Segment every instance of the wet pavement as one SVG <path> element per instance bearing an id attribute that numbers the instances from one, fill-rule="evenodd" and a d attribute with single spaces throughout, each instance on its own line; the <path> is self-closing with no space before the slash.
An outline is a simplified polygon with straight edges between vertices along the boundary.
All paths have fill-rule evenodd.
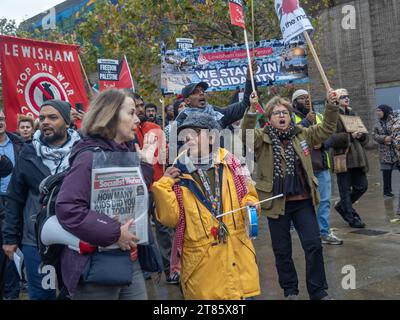
<path id="1" fill-rule="evenodd" d="M 370 171 L 367 176 L 369 184 L 368 190 L 355 206 L 356 209 L 366 224 L 366 229 L 351 229 L 335 211 L 331 209 L 331 227 L 337 236 L 344 240 L 344 244 L 339 246 L 333 245 L 324 245 L 324 251 L 325 267 L 329 288 L 328 292 L 333 298 L 354 300 L 361 299 L 400 299 L 400 221 L 396 221 L 395 213 L 399 203 L 400 176 L 399 172 L 393 172 L 393 188 L 394 198 L 384 199 L 382 189 L 382 182 L 381 173 L 379 169 L 378 154 L 377 150 L 372 150 L 367 153 L 370 161 Z M 262 294 L 255 299 L 265 299 L 270 300 L 283 299 L 283 292 L 279 286 L 271 244 L 270 237 L 266 223 L 266 217 L 262 215 L 260 223 L 259 237 L 254 241 L 260 273 L 260 279 Z M 146 282 L 150 299 L 158 299 L 167 300 L 183 298 L 177 285 L 167 285 L 163 275 L 158 285 L 154 277 Z M 303 251 L 297 234 L 294 230 L 292 234 L 293 248 L 293 257 L 299 280 L 299 299 L 308 299 L 305 283 L 305 264 Z M 342 268 L 349 265 L 355 267 L 355 289 L 343 289 L 341 282 L 350 283 L 342 279 L 347 275 L 342 273 Z M 337 186 L 335 179 L 332 205 L 338 198 Z"/>

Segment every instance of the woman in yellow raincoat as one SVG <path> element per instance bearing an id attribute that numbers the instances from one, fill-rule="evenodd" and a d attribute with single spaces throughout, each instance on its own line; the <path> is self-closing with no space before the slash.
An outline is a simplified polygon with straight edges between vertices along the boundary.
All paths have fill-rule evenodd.
<path id="1" fill-rule="evenodd" d="M 258 202 L 257 194 L 249 176 L 245 174 L 243 168 L 237 158 L 221 147 L 217 149 L 219 124 L 210 114 L 195 111 L 190 113 L 178 129 L 179 137 L 183 137 L 189 154 L 184 157 L 185 165 L 180 163 L 167 169 L 164 176 L 153 185 L 153 189 L 158 219 L 161 223 L 177 229 L 171 256 L 171 260 L 178 258 L 181 265 L 181 285 L 185 299 L 246 299 L 260 294 L 259 275 L 254 247 L 245 230 L 245 220 L 246 210 L 241 210 L 216 219 L 219 214 Z M 213 130 L 211 135 L 208 130 Z"/>

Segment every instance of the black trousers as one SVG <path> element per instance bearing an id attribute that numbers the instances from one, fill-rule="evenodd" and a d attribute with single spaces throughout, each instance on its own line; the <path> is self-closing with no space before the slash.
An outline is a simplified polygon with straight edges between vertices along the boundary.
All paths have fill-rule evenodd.
<path id="1" fill-rule="evenodd" d="M 2 248 L 1 247 L 0 250 L 0 300 L 3 300 L 3 296 L 5 281 L 7 266 L 8 262 L 8 258 L 5 254 Z M 2 237 L 1 230 L 2 224 L 0 219 L 0 237 Z M 2 241 L 0 241 L 0 246 L 2 247 Z"/>
<path id="2" fill-rule="evenodd" d="M 161 255 L 164 267 L 164 271 L 169 274 L 170 266 L 170 259 L 172 244 L 174 233 L 174 229 L 163 225 L 158 221 L 155 214 L 155 210 L 153 193 L 149 191 L 149 216 L 153 216 L 153 220 L 155 224 L 155 229 L 156 239 Z"/>
<path id="3" fill-rule="evenodd" d="M 368 187 L 368 183 L 366 175 L 361 168 L 351 168 L 346 172 L 337 174 L 337 180 L 338 188 L 340 196 L 340 200 L 337 206 L 340 210 L 342 216 L 345 221 L 349 223 L 353 223 L 355 219 L 362 220 L 358 214 L 352 206 L 356 201 L 360 199 L 363 194 L 367 191 Z"/>
<path id="4" fill-rule="evenodd" d="M 326 290 L 328 289 L 325 272 L 322 247 L 319 228 L 314 208 L 311 199 L 295 201 L 286 202 L 285 215 L 281 216 L 277 219 L 268 219 L 269 228 L 271 236 L 273 250 L 275 257 L 277 270 L 279 278 L 279 283 L 284 292 L 285 297 L 298 294 L 298 277 L 292 257 L 292 243 L 290 229 L 292 221 L 299 236 L 305 256 L 306 266 L 306 283 L 309 296 L 311 300 L 319 300 L 327 295 Z"/>

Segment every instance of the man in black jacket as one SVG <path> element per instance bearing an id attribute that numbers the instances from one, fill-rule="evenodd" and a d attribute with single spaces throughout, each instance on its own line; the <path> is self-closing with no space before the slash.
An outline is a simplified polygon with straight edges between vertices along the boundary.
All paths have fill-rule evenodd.
<path id="1" fill-rule="evenodd" d="M 0 238 L 1 236 L 1 228 L 4 217 L 4 205 L 6 197 L 8 185 L 11 178 L 12 169 L 14 166 L 18 155 L 24 143 L 23 139 L 16 135 L 6 131 L 6 119 L 3 111 L 0 109 L 0 153 L 2 156 L 2 170 L 5 170 L 7 174 L 0 175 Z M 20 289 L 19 282 L 19 276 L 14 263 L 8 259 L 6 255 L 0 250 L 0 299 L 4 298 L 7 299 L 14 299 L 18 298 Z"/>
<path id="2" fill-rule="evenodd" d="M 205 92 L 208 88 L 208 84 L 204 82 L 194 83 L 188 85 L 182 89 L 182 94 L 185 102 L 188 108 L 184 109 L 177 117 L 175 120 L 178 127 L 186 118 L 188 113 L 195 111 L 199 111 L 207 113 L 213 116 L 218 121 L 222 128 L 226 128 L 231 124 L 243 118 L 243 116 L 246 110 L 250 105 L 250 101 L 249 99 L 252 92 L 250 73 L 248 69 L 243 100 L 240 102 L 234 103 L 224 108 L 216 107 L 208 104 Z M 252 67 L 255 74 L 258 68 L 257 64 L 254 59 L 252 62 Z"/>
<path id="3" fill-rule="evenodd" d="M 7 271 L 11 269 L 9 265 L 13 263 L 12 261 L 8 261 L 8 258 L 1 249 L 0 251 L 0 300 L 4 299 L 3 298 L 3 290 L 6 279 Z M 4 155 L 0 155 L 0 178 L 3 178 L 11 174 L 13 169 L 13 164 L 9 158 Z M 2 223 L 4 212 L 3 200 L 1 198 L 0 205 L 0 213 L 2 217 L 0 219 L 0 245 L 2 245 L 1 231 Z M 19 284 L 17 281 L 15 290 L 19 293 Z M 10 277 L 7 277 L 9 281 Z M 11 277 L 11 281 L 14 278 Z M 14 272 L 14 270 L 11 271 Z M 5 297 L 8 298 L 10 297 Z"/>
<path id="4" fill-rule="evenodd" d="M 20 153 L 9 185 L 5 208 L 5 216 L 3 228 L 3 250 L 11 260 L 18 246 L 22 248 L 27 274 L 29 299 L 55 299 L 55 290 L 45 287 L 43 279 L 47 271 L 39 269 L 41 261 L 37 250 L 36 237 L 34 225 L 35 218 L 39 210 L 39 185 L 43 179 L 50 175 L 66 170 L 69 165 L 69 156 L 73 143 L 80 139 L 78 132 L 68 129 L 70 122 L 70 104 L 59 100 L 49 100 L 42 105 L 39 116 L 40 124 L 40 129 L 35 133 L 31 144 L 25 144 Z"/>

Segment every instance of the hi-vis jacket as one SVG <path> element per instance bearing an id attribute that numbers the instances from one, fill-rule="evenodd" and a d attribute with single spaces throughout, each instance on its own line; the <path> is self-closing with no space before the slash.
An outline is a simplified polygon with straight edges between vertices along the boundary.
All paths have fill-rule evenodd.
<path id="1" fill-rule="evenodd" d="M 331 168 L 329 151 L 325 149 L 324 145 L 323 143 L 321 149 L 316 150 L 315 151 L 311 145 L 312 151 L 312 155 L 314 173 L 321 170 L 327 170 Z M 308 121 L 304 121 L 305 116 L 295 110 L 293 114 L 294 121 L 296 125 L 301 125 L 306 128 L 307 128 L 313 124 Z M 317 112 L 316 115 L 316 124 L 322 123 L 323 115 Z"/>
<path id="2" fill-rule="evenodd" d="M 259 277 L 255 251 L 252 242 L 248 239 L 245 229 L 245 210 L 239 211 L 223 217 L 223 222 L 227 225 L 229 232 L 226 243 L 219 243 L 211 234 L 211 228 L 219 226 L 217 221 L 203 203 L 198 200 L 192 191 L 181 185 L 186 225 L 181 263 L 181 283 L 185 299 L 242 299 L 260 294 Z M 179 215 L 179 206 L 173 188 L 175 181 L 168 177 L 163 177 L 152 185 L 156 207 L 157 219 L 163 224 L 170 227 L 177 227 Z M 248 187 L 248 193 L 239 204 L 232 175 L 224 159 L 227 154 L 227 150 L 220 148 L 215 164 L 223 165 L 222 186 L 221 191 L 222 213 L 230 211 L 246 205 L 246 202 L 258 202 L 258 197 L 253 185 L 249 180 Z M 183 174 L 181 178 L 191 180 L 196 183 L 190 174 Z"/>

